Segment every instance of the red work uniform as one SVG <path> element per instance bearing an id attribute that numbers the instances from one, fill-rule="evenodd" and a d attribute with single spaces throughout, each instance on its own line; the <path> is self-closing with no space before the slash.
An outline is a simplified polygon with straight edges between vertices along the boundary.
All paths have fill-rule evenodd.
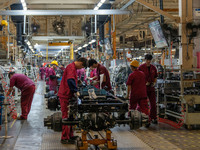
<path id="1" fill-rule="evenodd" d="M 22 113 L 21 117 L 24 119 L 27 119 L 27 117 L 30 111 L 33 98 L 35 91 L 35 85 L 33 81 L 26 76 L 22 74 L 14 74 L 10 80 L 10 87 L 13 87 L 14 86 L 21 90 L 21 107 Z"/>
<path id="2" fill-rule="evenodd" d="M 103 90 L 104 88 L 105 87 L 107 86 L 108 87 L 104 90 L 109 91 L 112 89 L 110 82 L 110 78 L 108 70 L 102 65 L 98 64 L 97 69 L 97 75 L 99 82 L 100 80 L 100 75 L 103 74 L 104 74 L 105 77 L 106 75 L 106 82 L 103 82 L 101 86 Z M 99 86 L 100 88 L 100 85 Z"/>
<path id="3" fill-rule="evenodd" d="M 96 76 L 97 76 L 97 71 L 98 70 L 94 69 L 90 72 L 90 78 L 92 78 Z M 99 85 L 95 85 L 95 87 L 99 89 Z M 98 79 L 94 79 L 92 80 L 96 80 Z M 91 81 L 90 81 L 91 83 L 93 82 Z"/>
<path id="4" fill-rule="evenodd" d="M 65 69 L 65 67 L 60 67 L 60 68 L 63 72 Z"/>
<path id="5" fill-rule="evenodd" d="M 49 85 L 49 69 L 51 68 L 47 67 L 45 68 L 46 78 L 46 84 Z"/>
<path id="6" fill-rule="evenodd" d="M 70 79 L 74 79 L 77 86 L 77 70 L 75 66 L 75 65 L 74 61 L 73 63 L 69 64 L 66 68 L 63 75 L 60 86 L 58 94 L 60 102 L 62 114 L 62 118 L 68 118 L 68 110 L 69 100 L 73 97 L 73 93 L 71 92 L 69 87 L 68 84 L 67 80 Z M 73 137 L 73 131 L 71 126 L 63 125 L 62 128 L 62 135 L 61 140 L 67 140 Z"/>
<path id="7" fill-rule="evenodd" d="M 145 75 L 142 71 L 136 70 L 134 72 L 130 74 L 128 78 L 127 85 L 129 85 L 131 86 L 130 103 L 129 109 L 131 109 L 135 110 L 138 104 L 140 106 L 141 112 L 146 114 L 146 115 L 150 114 L 148 112 L 148 104 L 147 99 L 146 84 Z"/>
<path id="8" fill-rule="evenodd" d="M 151 87 L 152 83 L 154 83 L 155 77 L 156 79 L 158 75 L 157 74 L 157 70 L 155 66 L 151 65 L 149 66 L 151 67 L 147 67 L 146 63 L 144 64 L 142 64 L 139 68 L 140 71 L 144 72 L 146 79 L 146 84 L 148 81 L 151 85 L 150 86 L 146 86 L 147 90 L 147 95 L 149 99 L 151 108 L 150 109 L 150 118 L 153 119 L 157 119 L 157 115 L 156 100 L 155 89 L 152 85 Z"/>
<path id="9" fill-rule="evenodd" d="M 40 72 L 41 80 L 45 79 L 44 78 L 45 72 L 45 68 L 43 67 L 40 68 Z"/>
<path id="10" fill-rule="evenodd" d="M 50 91 L 55 91 L 53 92 L 57 93 L 57 78 L 53 79 L 50 78 L 50 76 L 56 76 L 55 70 L 53 68 L 49 68 L 49 75 L 48 73 L 49 77 L 49 85 Z"/>

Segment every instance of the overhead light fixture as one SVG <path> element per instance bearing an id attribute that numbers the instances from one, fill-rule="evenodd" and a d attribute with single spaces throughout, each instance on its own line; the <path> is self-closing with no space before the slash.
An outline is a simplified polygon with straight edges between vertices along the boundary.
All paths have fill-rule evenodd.
<path id="1" fill-rule="evenodd" d="M 22 2 L 23 8 L 26 7 L 26 3 L 24 2 L 23 4 Z"/>
<path id="2" fill-rule="evenodd" d="M 81 50 L 83 48 L 81 47 L 80 47 L 76 50 Z"/>
<path id="3" fill-rule="evenodd" d="M 97 41 L 94 39 L 90 41 L 89 44 L 91 44 Z"/>
<path id="4" fill-rule="evenodd" d="M 101 3 L 103 3 L 107 0 L 101 0 Z"/>
<path id="5" fill-rule="evenodd" d="M 83 46 L 84 48 L 88 46 L 88 44 L 84 44 Z"/>
<path id="6" fill-rule="evenodd" d="M 78 50 L 74 50 L 74 52 L 78 52 Z"/>
<path id="7" fill-rule="evenodd" d="M 103 3 L 99 2 L 97 6 L 97 7 L 101 7 Z"/>
<path id="8" fill-rule="evenodd" d="M 27 7 L 24 7 L 24 10 L 27 10 Z"/>
<path id="9" fill-rule="evenodd" d="M 104 4 L 106 0 L 101 0 L 94 9 L 94 10 L 98 10 L 103 4 L 103 2 Z"/>
<path id="10" fill-rule="evenodd" d="M 94 10 L 98 10 L 100 8 L 96 6 L 94 9 Z"/>
<path id="11" fill-rule="evenodd" d="M 27 45 L 30 46 L 31 45 L 30 41 L 27 41 Z"/>

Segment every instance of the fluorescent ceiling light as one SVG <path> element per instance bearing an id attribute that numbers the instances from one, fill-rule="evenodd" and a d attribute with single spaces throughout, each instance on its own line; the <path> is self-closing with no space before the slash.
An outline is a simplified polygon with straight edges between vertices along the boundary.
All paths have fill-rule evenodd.
<path id="1" fill-rule="evenodd" d="M 78 52 L 78 50 L 74 50 L 74 52 Z"/>
<path id="2" fill-rule="evenodd" d="M 100 8 L 96 6 L 94 9 L 94 10 L 98 10 Z"/>
<path id="3" fill-rule="evenodd" d="M 24 10 L 27 10 L 27 7 L 24 7 Z"/>
<path id="4" fill-rule="evenodd" d="M 26 7 L 26 3 L 22 3 L 23 7 Z"/>
<path id="5" fill-rule="evenodd" d="M 97 6 L 97 7 L 101 7 L 103 3 L 99 2 Z"/>
<path id="6" fill-rule="evenodd" d="M 107 0 L 101 0 L 101 3 L 103 3 Z"/>
<path id="7" fill-rule="evenodd" d="M 29 45 L 30 47 L 31 44 L 29 40 L 27 43 L 27 45 Z"/>
<path id="8" fill-rule="evenodd" d="M 94 39 L 91 41 L 93 43 L 97 41 Z"/>
<path id="9" fill-rule="evenodd" d="M 21 3 L 24 3 L 25 1 L 26 0 L 21 0 Z"/>
<path id="10" fill-rule="evenodd" d="M 80 47 L 76 50 L 81 50 L 83 48 L 81 47 Z"/>
<path id="11" fill-rule="evenodd" d="M 88 46 L 88 44 L 86 44 L 82 46 L 84 47 L 84 48 Z"/>

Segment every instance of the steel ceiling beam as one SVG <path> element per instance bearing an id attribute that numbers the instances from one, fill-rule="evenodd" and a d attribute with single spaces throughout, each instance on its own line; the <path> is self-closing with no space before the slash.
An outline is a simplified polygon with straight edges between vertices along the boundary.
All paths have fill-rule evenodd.
<path id="1" fill-rule="evenodd" d="M 46 16 L 69 15 L 116 15 L 129 14 L 130 12 L 131 11 L 117 10 L 107 10 L 100 9 L 102 10 L 12 10 L 0 11 L 0 15 L 17 16 L 24 16 L 22 15 L 31 16 Z"/>
<path id="2" fill-rule="evenodd" d="M 177 23 L 180 23 L 180 17 L 175 17 L 172 15 L 166 12 L 155 6 L 154 6 L 147 2 L 143 0 L 135 0 L 136 2 L 152 10 L 157 13 L 166 17 L 169 18 Z"/>
<path id="3" fill-rule="evenodd" d="M 15 3 L 19 2 L 19 0 L 9 0 L 11 1 L 7 1 L 1 5 L 0 4 L 0 9 L 4 9 Z"/>
<path id="4" fill-rule="evenodd" d="M 120 10 L 124 10 L 133 3 L 136 1 L 134 0 L 130 0 L 128 3 L 123 6 Z"/>

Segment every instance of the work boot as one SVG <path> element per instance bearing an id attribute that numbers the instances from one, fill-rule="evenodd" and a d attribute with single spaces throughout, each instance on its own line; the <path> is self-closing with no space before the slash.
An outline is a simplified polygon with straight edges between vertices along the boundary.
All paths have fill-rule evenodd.
<path id="1" fill-rule="evenodd" d="M 27 119 L 21 116 L 17 117 L 17 120 L 27 120 Z"/>
<path id="2" fill-rule="evenodd" d="M 154 124 L 158 124 L 158 123 L 157 119 L 153 119 L 155 120 L 152 120 L 153 125 Z"/>
<path id="3" fill-rule="evenodd" d="M 76 139 L 80 136 L 73 136 L 69 139 L 74 140 L 78 140 Z"/>

